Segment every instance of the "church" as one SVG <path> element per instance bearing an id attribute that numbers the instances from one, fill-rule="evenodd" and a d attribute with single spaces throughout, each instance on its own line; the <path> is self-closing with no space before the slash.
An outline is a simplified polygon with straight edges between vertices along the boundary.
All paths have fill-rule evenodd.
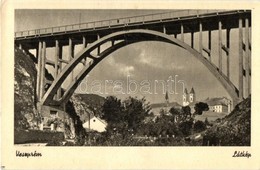
<path id="1" fill-rule="evenodd" d="M 196 97 L 194 88 L 192 87 L 190 92 L 188 94 L 188 91 L 186 87 L 183 94 L 183 104 L 181 105 L 186 106 L 195 104 L 196 100 Z"/>

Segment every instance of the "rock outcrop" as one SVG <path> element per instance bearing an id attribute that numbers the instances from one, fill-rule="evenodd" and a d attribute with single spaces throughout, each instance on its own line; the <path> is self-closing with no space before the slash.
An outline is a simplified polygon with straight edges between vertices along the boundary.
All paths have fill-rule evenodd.
<path id="1" fill-rule="evenodd" d="M 25 54 L 21 49 L 15 48 L 15 58 L 14 79 L 14 108 L 15 128 L 25 128 L 29 126 L 31 126 L 27 123 L 32 123 L 35 117 L 36 113 L 36 79 L 37 73 L 34 62 L 33 62 L 29 56 Z"/>
<path id="2" fill-rule="evenodd" d="M 32 59 L 32 54 L 27 54 L 28 52 L 19 49 L 15 46 L 15 66 L 14 70 L 15 74 L 14 85 L 14 100 L 15 128 L 22 129 L 32 128 L 33 126 L 37 126 L 38 117 L 38 113 L 36 109 L 36 104 L 37 100 L 36 91 L 37 72 L 36 68 L 35 59 Z M 71 127 L 71 129 L 80 130 L 82 126 L 81 124 L 87 120 L 94 115 L 99 116 L 101 113 L 101 108 L 103 104 L 105 99 L 97 95 L 91 94 L 74 94 L 71 98 L 66 107 L 68 114 L 73 121 L 75 127 Z M 52 76 L 47 69 L 45 75 L 48 80 L 53 80 Z"/>

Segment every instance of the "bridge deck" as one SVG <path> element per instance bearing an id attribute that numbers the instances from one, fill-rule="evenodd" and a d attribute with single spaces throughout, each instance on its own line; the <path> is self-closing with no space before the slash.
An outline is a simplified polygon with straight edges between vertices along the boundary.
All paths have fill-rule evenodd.
<path id="1" fill-rule="evenodd" d="M 60 26 L 47 28 L 30 30 L 15 32 L 15 39 L 20 39 L 32 37 L 37 36 L 51 35 L 59 33 L 70 32 L 78 32 L 86 30 L 93 30 L 103 28 L 107 28 L 107 29 L 115 27 L 125 25 L 123 26 L 134 25 L 141 25 L 149 23 L 150 24 L 154 22 L 156 22 L 154 23 L 172 20 L 188 19 L 208 16 L 211 15 L 211 16 L 227 14 L 236 13 L 240 11 L 235 10 L 235 11 L 213 10 L 180 10 L 178 11 L 172 11 L 170 12 L 145 15 L 129 17 L 112 19 L 108 20 L 95 21 L 91 22 Z"/>
<path id="2" fill-rule="evenodd" d="M 184 10 L 180 10 L 176 11 L 161 13 L 130 17 L 98 21 L 76 24 L 53 27 L 47 28 L 15 32 L 15 43 L 21 43 L 29 49 L 37 48 L 37 43 L 39 39 L 43 39 L 47 42 L 47 47 L 51 47 L 55 45 L 49 40 L 54 38 L 60 40 L 62 45 L 68 45 L 67 38 L 72 36 L 75 44 L 82 44 L 82 35 L 87 36 L 87 43 L 91 43 L 97 39 L 97 34 L 102 37 L 113 32 L 118 31 L 124 29 L 148 29 L 162 32 L 162 26 L 165 25 L 168 27 L 167 34 L 181 34 L 181 24 L 185 25 L 183 32 L 184 33 L 196 32 L 200 30 L 198 26 L 197 28 L 198 20 L 204 22 L 203 26 L 203 30 L 213 30 L 218 29 L 217 21 L 221 16 L 223 20 L 223 18 L 228 17 L 238 17 L 239 14 L 246 13 L 250 13 L 249 10 Z M 237 23 L 235 19 L 233 23 L 229 21 L 228 25 L 230 28 L 237 27 Z M 223 30 L 227 26 L 223 23 Z M 214 22 L 208 22 L 209 19 Z"/>

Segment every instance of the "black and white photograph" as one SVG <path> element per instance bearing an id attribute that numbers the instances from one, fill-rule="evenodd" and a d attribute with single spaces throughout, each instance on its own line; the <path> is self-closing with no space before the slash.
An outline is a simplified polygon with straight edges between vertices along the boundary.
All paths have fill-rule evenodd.
<path id="1" fill-rule="evenodd" d="M 178 167 L 188 168 L 188 160 L 193 160 L 195 169 L 196 160 L 200 166 L 207 160 L 206 167 L 213 168 L 213 159 L 223 163 L 218 167 L 227 168 L 238 167 L 242 168 L 247 167 L 258 168 L 254 161 L 259 157 L 256 132 L 258 124 L 257 103 L 258 84 L 256 75 L 259 67 L 257 55 L 258 24 L 253 5 L 217 6 L 211 5 L 202 7 L 189 5 L 174 6 L 172 1 L 168 7 L 164 5 L 153 6 L 128 3 L 129 7 L 114 5 L 118 2 L 112 2 L 111 6 L 92 3 L 93 8 L 83 3 L 72 8 L 65 5 L 61 8 L 46 6 L 42 3 L 23 7 L 21 2 L 11 7 L 6 4 L 6 9 L 13 9 L 12 14 L 3 26 L 4 30 L 10 28 L 2 37 L 7 43 L 2 46 L 2 50 L 9 51 L 8 55 L 3 52 L 3 79 L 10 79 L 2 85 L 3 131 L 2 139 L 5 152 L 15 157 L 10 160 L 4 158 L 5 164 L 0 164 L 4 170 L 17 166 L 9 164 L 17 159 L 17 164 L 28 168 L 30 161 L 34 162 L 32 167 L 43 168 L 73 168 L 72 162 L 78 162 L 74 168 L 86 167 L 79 163 L 85 162 L 89 169 L 107 169 L 158 168 L 169 169 L 173 168 L 174 160 L 180 165 L 182 159 L 185 163 Z M 54 160 L 53 167 L 45 159 Z"/>
<path id="2" fill-rule="evenodd" d="M 16 9 L 15 14 L 15 62 L 14 101 L 14 143 L 25 146 L 31 145 L 48 146 L 250 146 L 251 104 L 251 10 L 192 10 L 188 9 L 178 10 L 83 10 Z"/>

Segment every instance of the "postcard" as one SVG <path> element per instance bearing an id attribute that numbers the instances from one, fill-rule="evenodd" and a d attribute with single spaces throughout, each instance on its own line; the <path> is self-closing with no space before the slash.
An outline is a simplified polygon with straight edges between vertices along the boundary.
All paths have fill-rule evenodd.
<path id="1" fill-rule="evenodd" d="M 259 53 L 259 3 L 242 1 L 237 2 L 227 1 L 206 2 L 202 1 L 123 1 L 47 1 L 16 1 L 2 2 L 1 63 L 2 105 L 2 141 L 2 169 L 260 169 L 259 138 L 258 134 L 259 124 L 258 104 L 260 100 L 258 95 Z"/>

